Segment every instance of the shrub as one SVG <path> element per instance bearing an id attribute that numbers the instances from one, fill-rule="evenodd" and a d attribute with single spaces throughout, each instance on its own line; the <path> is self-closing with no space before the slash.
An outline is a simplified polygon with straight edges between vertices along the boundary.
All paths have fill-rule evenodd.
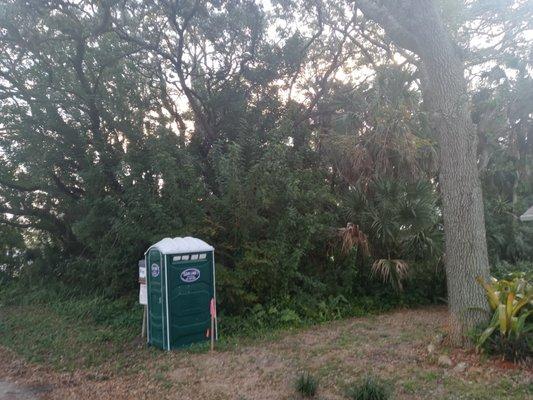
<path id="1" fill-rule="evenodd" d="M 524 277 L 525 279 L 530 281 L 533 280 L 533 262 L 529 261 L 522 261 L 515 263 L 511 263 L 503 261 L 497 264 L 496 264 L 491 267 L 491 273 L 495 278 L 500 279 L 509 279 L 515 277 Z"/>
<path id="2" fill-rule="evenodd" d="M 299 375 L 296 381 L 296 388 L 297 392 L 301 394 L 303 397 L 310 398 L 315 396 L 318 386 L 318 380 L 313 376 L 307 372 L 304 372 Z"/>
<path id="3" fill-rule="evenodd" d="M 502 354 L 507 360 L 515 362 L 523 361 L 530 357 L 533 352 L 531 337 L 533 330 L 533 285 L 523 276 L 506 280 L 502 279 L 498 280 L 493 278 L 492 282 L 488 283 L 481 279 L 477 280 L 484 286 L 493 315 L 488 327 L 480 334 L 477 340 L 477 347 Z"/>
<path id="4" fill-rule="evenodd" d="M 442 303 L 446 301 L 446 279 L 444 266 L 442 261 L 425 260 L 410 263 L 410 271 L 405 294 L 409 296 L 408 304 L 431 303 Z"/>
<path id="5" fill-rule="evenodd" d="M 371 377 L 367 377 L 360 383 L 354 385 L 347 390 L 347 395 L 350 399 L 355 400 L 385 400 L 390 399 L 391 395 L 389 390 L 386 385 Z"/>
<path id="6" fill-rule="evenodd" d="M 533 338 L 531 334 L 524 334 L 517 338 L 510 339 L 497 333 L 487 339 L 483 347 L 490 354 L 497 354 L 502 355 L 504 359 L 514 362 L 520 363 L 522 362 L 526 363 L 531 362 L 533 353 Z"/>

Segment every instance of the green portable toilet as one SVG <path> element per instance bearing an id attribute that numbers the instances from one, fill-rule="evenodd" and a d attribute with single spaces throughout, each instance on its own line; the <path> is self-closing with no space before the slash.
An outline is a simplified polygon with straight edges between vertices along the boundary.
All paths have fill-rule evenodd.
<path id="1" fill-rule="evenodd" d="M 200 239 L 189 237 L 164 238 L 146 250 L 145 257 L 147 270 L 148 318 L 147 340 L 149 344 L 167 350 L 180 347 L 197 342 L 207 340 L 210 327 L 210 305 L 211 299 L 215 299 L 215 279 L 214 248 Z"/>

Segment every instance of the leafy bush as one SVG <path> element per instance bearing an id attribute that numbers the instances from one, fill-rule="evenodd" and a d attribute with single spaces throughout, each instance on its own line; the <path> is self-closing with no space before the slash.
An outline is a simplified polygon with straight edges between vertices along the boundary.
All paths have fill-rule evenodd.
<path id="1" fill-rule="evenodd" d="M 313 376 L 307 372 L 304 372 L 299 375 L 296 381 L 296 388 L 297 392 L 301 394 L 302 396 L 307 398 L 314 397 L 316 393 L 318 386 L 318 380 Z"/>
<path id="2" fill-rule="evenodd" d="M 390 399 L 391 395 L 389 390 L 386 385 L 380 382 L 372 377 L 367 377 L 360 383 L 354 385 L 347 390 L 347 395 L 350 399 L 355 400 L 385 400 Z"/>
<path id="3" fill-rule="evenodd" d="M 227 313 L 223 310 L 220 316 L 220 325 L 221 333 L 225 336 L 243 335 L 248 336 L 261 336 L 265 333 L 278 329 L 299 328 L 319 323 L 351 317 L 358 317 L 385 312 L 401 305 L 406 306 L 423 303 L 422 299 L 417 296 L 411 296 L 407 293 L 401 297 L 390 296 L 386 290 L 376 290 L 372 296 L 353 296 L 347 297 L 340 295 L 321 298 L 315 294 L 300 292 L 281 301 L 263 305 L 257 304 L 238 316 Z"/>
<path id="4" fill-rule="evenodd" d="M 446 279 L 444 265 L 442 261 L 421 261 L 410 263 L 410 272 L 406 287 L 405 294 L 409 296 L 409 304 L 434 303 L 441 303 L 446 301 Z"/>
<path id="5" fill-rule="evenodd" d="M 533 262 L 529 261 L 521 261 L 513 264 L 505 261 L 496 264 L 491 267 L 491 273 L 495 278 L 500 279 L 511 278 L 517 276 L 521 276 L 529 281 L 533 281 Z"/>
<path id="6" fill-rule="evenodd" d="M 533 284 L 522 276 L 513 278 L 512 280 L 496 279 L 489 283 L 481 279 L 477 279 L 485 289 L 489 304 L 493 312 L 493 316 L 488 326 L 479 336 L 477 342 L 478 349 L 482 347 L 502 354 L 507 359 L 514 362 L 525 360 L 533 353 L 533 348 L 530 342 L 533 331 Z"/>
<path id="7" fill-rule="evenodd" d="M 532 361 L 533 349 L 533 338 L 531 334 L 526 334 L 522 335 L 517 338 L 510 339 L 506 336 L 502 336 L 499 332 L 496 332 L 488 338 L 482 347 L 490 354 L 495 354 L 503 356 L 504 359 L 518 363 L 529 363 Z"/>

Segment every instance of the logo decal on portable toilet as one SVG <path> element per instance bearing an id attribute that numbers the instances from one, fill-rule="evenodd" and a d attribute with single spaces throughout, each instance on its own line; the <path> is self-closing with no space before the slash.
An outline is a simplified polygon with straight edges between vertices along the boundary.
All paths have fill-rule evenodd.
<path id="1" fill-rule="evenodd" d="M 180 277 L 183 282 L 190 283 L 194 282 L 200 278 L 200 272 L 198 269 L 194 268 L 190 268 L 181 272 Z"/>
<path id="2" fill-rule="evenodd" d="M 160 273 L 160 267 L 155 262 L 151 267 L 151 273 L 152 277 L 158 277 Z"/>

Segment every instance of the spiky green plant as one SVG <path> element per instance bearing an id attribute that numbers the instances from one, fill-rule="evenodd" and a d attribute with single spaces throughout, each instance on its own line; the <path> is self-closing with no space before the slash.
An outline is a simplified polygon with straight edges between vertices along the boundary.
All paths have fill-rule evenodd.
<path id="1" fill-rule="evenodd" d="M 486 344 L 490 337 L 493 347 L 501 349 L 505 357 L 513 361 L 518 361 L 530 357 L 529 354 L 533 351 L 533 347 L 529 344 L 527 336 L 533 331 L 533 299 L 533 285 L 522 277 L 516 277 L 510 280 L 501 279 L 497 280 L 493 278 L 490 283 L 478 277 L 478 282 L 484 287 L 489 304 L 493 312 L 492 318 L 487 328 L 478 336 L 477 345 L 478 350 Z"/>
<path id="2" fill-rule="evenodd" d="M 314 376 L 307 372 L 302 372 L 298 377 L 296 381 L 296 391 L 306 398 L 311 398 L 315 396 L 317 391 L 318 385 L 318 380 Z"/>
<path id="3" fill-rule="evenodd" d="M 366 377 L 361 383 L 351 386 L 347 391 L 347 395 L 350 399 L 355 400 L 387 400 L 391 397 L 390 392 L 386 385 L 380 382 L 376 378 L 370 377 Z"/>

